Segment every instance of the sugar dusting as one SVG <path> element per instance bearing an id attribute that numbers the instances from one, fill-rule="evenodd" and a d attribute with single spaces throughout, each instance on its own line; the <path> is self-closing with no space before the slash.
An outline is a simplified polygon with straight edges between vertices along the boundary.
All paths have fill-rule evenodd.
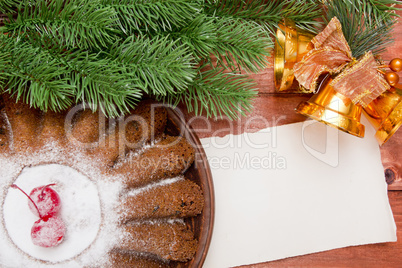
<path id="1" fill-rule="evenodd" d="M 142 147 L 138 148 L 134 150 L 130 150 L 124 158 L 120 159 L 119 160 L 116 164 L 115 162 L 114 168 L 117 168 L 122 166 L 123 165 L 131 162 L 138 158 L 139 156 L 148 150 L 152 148 L 164 139 L 161 137 L 156 138 L 156 139 L 149 142 L 143 144 Z"/>
<path id="2" fill-rule="evenodd" d="M 127 191 L 126 195 L 129 196 L 135 196 L 143 192 L 146 192 L 156 188 L 159 187 L 167 185 L 172 184 L 179 181 L 184 180 L 184 176 L 176 176 L 178 177 L 164 179 L 159 181 L 148 184 L 142 187 L 132 189 L 128 191 Z"/>
<path id="3" fill-rule="evenodd" d="M 0 156 L 0 164 L 2 168 L 0 175 L 0 200 L 2 209 L 0 211 L 0 267 L 46 267 L 50 265 L 54 267 L 104 267 L 108 260 L 108 252 L 118 243 L 120 234 L 116 227 L 118 224 L 114 209 L 118 203 L 119 194 L 122 188 L 117 178 L 102 173 L 96 161 L 90 159 L 79 150 L 63 149 L 53 142 L 33 154 L 27 155 L 18 155 Z M 18 214 L 22 217 L 14 224 L 24 226 L 21 222 L 27 222 L 29 227 L 38 219 L 28 208 L 26 197 L 10 188 L 15 179 L 20 177 L 31 169 L 31 181 L 21 179 L 18 183 L 29 192 L 32 188 L 49 183 L 56 182 L 55 190 L 60 194 L 62 205 L 60 216 L 66 224 L 66 230 L 65 241 L 55 248 L 46 248 L 34 247 L 22 249 L 16 245 L 15 236 L 19 237 L 26 244 L 32 243 L 29 228 L 18 231 L 7 232 L 6 227 L 10 228 L 11 225 L 7 226 L 5 216 Z M 81 238 L 88 242 L 84 248 L 78 248 L 76 244 L 67 242 L 82 235 L 78 230 L 88 230 L 88 226 L 96 226 L 100 228 L 92 228 L 94 233 L 85 235 Z M 8 195 L 12 192 L 22 201 L 18 202 Z M 16 202 L 13 213 L 12 205 L 4 206 L 8 201 Z M 78 174 L 89 179 L 86 180 L 78 180 Z M 99 210 L 93 209 L 98 202 Z M 69 252 L 70 256 L 62 255 Z M 58 246 L 62 249 L 58 252 Z M 75 170 L 76 174 L 71 170 Z"/>

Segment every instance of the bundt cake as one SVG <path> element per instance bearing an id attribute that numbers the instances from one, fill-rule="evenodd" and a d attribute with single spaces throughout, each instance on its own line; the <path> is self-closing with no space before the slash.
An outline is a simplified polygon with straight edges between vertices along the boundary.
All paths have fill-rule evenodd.
<path id="1" fill-rule="evenodd" d="M 195 149 L 185 138 L 166 134 L 167 113 L 165 107 L 148 100 L 142 102 L 126 116 L 114 119 L 105 118 L 101 112 L 93 112 L 83 106 L 74 107 L 64 113 L 41 112 L 15 100 L 11 95 L 3 94 L 3 105 L 0 118 L 0 187 L 1 216 L 0 229 L 0 267 L 46 267 L 50 265 L 64 267 L 170 267 L 180 262 L 186 262 L 192 259 L 197 249 L 197 240 L 192 226 L 185 220 L 203 213 L 204 201 L 202 189 L 185 174 L 194 161 Z M 46 248 L 32 244 L 30 234 L 32 224 L 39 218 L 29 210 L 27 198 L 15 189 L 16 185 L 28 194 L 33 188 L 43 185 L 50 185 L 60 196 L 61 204 L 60 217 L 64 222 L 66 230 L 62 241 L 58 246 Z"/>

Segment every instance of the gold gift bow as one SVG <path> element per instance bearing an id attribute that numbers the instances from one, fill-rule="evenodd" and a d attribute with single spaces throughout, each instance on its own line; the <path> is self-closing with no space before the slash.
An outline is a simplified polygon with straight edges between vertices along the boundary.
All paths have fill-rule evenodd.
<path id="1" fill-rule="evenodd" d="M 361 59 L 357 61 L 353 57 L 349 46 L 343 34 L 341 25 L 338 19 L 334 16 L 323 31 L 313 38 L 309 45 L 313 48 L 303 58 L 300 62 L 296 63 L 293 69 L 295 77 L 299 83 L 301 85 L 315 93 L 316 93 L 319 76 L 326 73 L 333 75 L 338 74 L 330 85 L 339 93 L 350 99 L 354 104 L 360 104 L 364 107 L 386 90 L 390 88 L 390 86 L 382 75 L 377 72 L 377 64 L 371 52 L 367 52 Z"/>

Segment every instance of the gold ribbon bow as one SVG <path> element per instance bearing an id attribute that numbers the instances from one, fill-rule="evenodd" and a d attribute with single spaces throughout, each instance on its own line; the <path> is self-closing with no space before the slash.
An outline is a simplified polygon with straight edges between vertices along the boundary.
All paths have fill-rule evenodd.
<path id="1" fill-rule="evenodd" d="M 336 91 L 352 100 L 353 103 L 366 106 L 383 92 L 390 88 L 383 76 L 377 72 L 377 64 L 371 52 L 367 52 L 358 62 L 353 58 L 350 48 L 343 34 L 341 24 L 335 16 L 329 23 L 324 30 L 312 39 L 310 45 L 313 49 L 306 54 L 301 61 L 295 64 L 294 69 L 294 74 L 299 84 L 316 93 L 317 85 L 320 75 L 328 73 L 332 75 L 338 74 L 330 84 Z"/>

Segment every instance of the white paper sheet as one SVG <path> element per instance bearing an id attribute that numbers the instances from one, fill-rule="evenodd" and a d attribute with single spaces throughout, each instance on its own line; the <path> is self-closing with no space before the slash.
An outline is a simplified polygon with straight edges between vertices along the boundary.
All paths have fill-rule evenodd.
<path id="1" fill-rule="evenodd" d="M 326 126 L 315 121 L 264 129 L 258 133 L 226 136 L 222 138 L 206 138 L 201 140 L 209 160 L 212 172 L 215 190 L 216 206 L 214 232 L 204 268 L 226 267 L 263 262 L 273 260 L 348 246 L 382 242 L 396 241 L 396 227 L 388 200 L 383 168 L 381 161 L 379 147 L 374 138 L 374 130 L 366 124 L 366 138 L 361 139 Z"/>

